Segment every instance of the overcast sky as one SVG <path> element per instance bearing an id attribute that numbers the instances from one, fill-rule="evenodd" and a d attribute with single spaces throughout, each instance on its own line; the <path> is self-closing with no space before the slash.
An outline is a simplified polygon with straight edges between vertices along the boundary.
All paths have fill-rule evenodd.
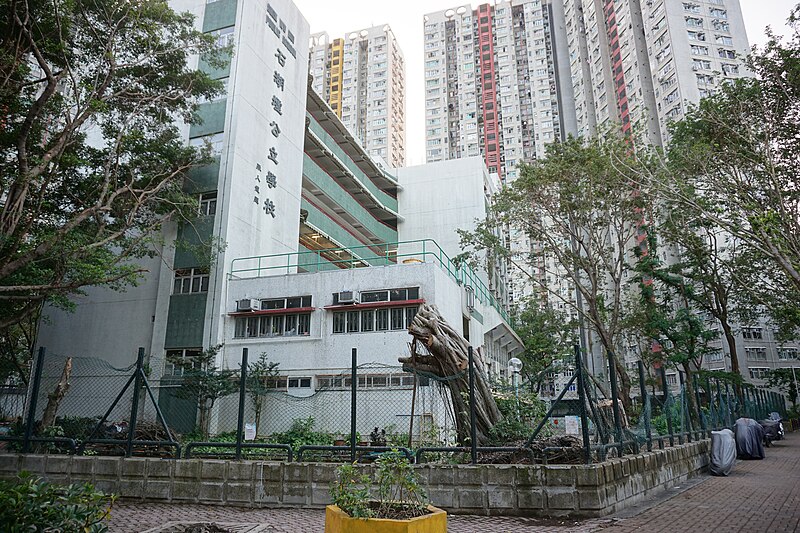
<path id="1" fill-rule="evenodd" d="M 406 60 L 407 106 L 406 110 L 407 142 L 406 165 L 424 164 L 424 94 L 423 53 L 423 14 L 466 4 L 465 0 L 293 0 L 311 24 L 311 32 L 327 31 L 332 38 L 345 37 L 346 33 L 375 25 L 390 24 L 397 38 Z M 790 10 L 799 0 L 740 0 L 750 43 L 760 45 L 765 41 L 764 28 L 769 24 L 778 35 L 788 33 L 785 22 Z M 473 8 L 483 2 L 471 2 Z"/>

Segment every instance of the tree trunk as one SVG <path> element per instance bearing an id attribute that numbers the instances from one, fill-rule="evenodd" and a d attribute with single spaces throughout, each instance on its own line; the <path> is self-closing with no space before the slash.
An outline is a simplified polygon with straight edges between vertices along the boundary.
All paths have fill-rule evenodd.
<path id="1" fill-rule="evenodd" d="M 729 348 L 731 363 L 731 372 L 741 375 L 739 364 L 735 337 L 730 326 L 724 318 L 720 317 L 720 322 L 723 329 L 724 335 Z"/>
<path id="2" fill-rule="evenodd" d="M 402 357 L 398 360 L 406 367 L 414 368 L 418 372 L 430 374 L 443 379 L 450 392 L 457 428 L 457 436 L 460 443 L 464 444 L 469 442 L 470 435 L 469 380 L 468 341 L 442 318 L 435 306 L 426 304 L 421 307 L 409 326 L 409 332 L 414 339 L 410 345 L 412 353 L 411 357 Z M 486 445 L 490 441 L 489 432 L 500 420 L 502 416 L 490 391 L 487 378 L 480 365 L 474 364 L 475 373 L 476 440 L 478 445 Z"/>
<path id="3" fill-rule="evenodd" d="M 53 391 L 48 396 L 48 401 L 43 414 L 39 429 L 42 430 L 53 425 L 57 414 L 58 408 L 70 385 L 69 380 L 72 368 L 72 358 L 68 357 L 65 363 L 60 380 Z"/>
<path id="4" fill-rule="evenodd" d="M 687 407 L 689 411 L 690 419 L 695 422 L 694 430 L 700 430 L 700 422 L 698 412 L 698 408 L 694 391 L 694 378 L 693 373 L 691 370 L 690 362 L 688 360 L 681 363 L 686 377 L 685 386 L 685 393 L 687 396 Z"/>

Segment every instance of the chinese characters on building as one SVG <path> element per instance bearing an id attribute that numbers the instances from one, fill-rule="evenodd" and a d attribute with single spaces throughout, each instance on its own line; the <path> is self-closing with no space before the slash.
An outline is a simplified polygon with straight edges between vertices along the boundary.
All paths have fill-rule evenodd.
<path id="1" fill-rule="evenodd" d="M 276 63 L 272 78 L 271 90 L 272 94 L 268 96 L 270 104 L 272 115 L 269 125 L 272 141 L 266 149 L 266 168 L 262 168 L 261 162 L 256 164 L 256 168 L 254 188 L 254 203 L 260 206 L 265 214 L 275 218 L 276 214 L 276 205 L 270 197 L 270 190 L 277 187 L 279 173 L 279 146 L 278 141 L 281 135 L 281 127 L 280 122 L 283 116 L 283 95 L 285 87 L 285 71 L 287 55 L 279 48 L 274 55 Z M 266 21 L 272 31 L 276 34 L 292 56 L 297 57 L 293 47 L 294 37 L 291 31 L 288 31 L 284 22 L 278 18 L 277 14 L 268 3 Z"/>

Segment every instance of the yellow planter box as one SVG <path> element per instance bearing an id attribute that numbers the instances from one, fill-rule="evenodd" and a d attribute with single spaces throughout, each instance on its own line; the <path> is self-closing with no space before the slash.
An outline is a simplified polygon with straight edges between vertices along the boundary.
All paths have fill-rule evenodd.
<path id="1" fill-rule="evenodd" d="M 326 506 L 325 533 L 447 533 L 447 516 L 445 511 L 429 505 L 430 514 L 406 520 L 383 519 L 369 518 L 371 519 L 352 518 L 335 505 Z"/>

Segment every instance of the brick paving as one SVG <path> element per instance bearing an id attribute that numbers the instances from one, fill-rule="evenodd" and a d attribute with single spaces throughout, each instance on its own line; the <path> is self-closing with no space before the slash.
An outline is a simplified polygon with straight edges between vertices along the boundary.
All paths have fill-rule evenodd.
<path id="1" fill-rule="evenodd" d="M 705 476 L 681 492 L 672 491 L 665 497 L 605 518 L 581 521 L 562 519 L 549 520 L 528 518 L 463 516 L 453 515 L 448 517 L 449 533 L 552 533 L 709 532 L 719 533 L 736 532 L 800 532 L 800 433 L 795 432 L 788 435 L 786 440 L 774 444 L 763 461 L 738 461 L 731 475 L 725 478 Z M 109 524 L 111 533 L 138 533 L 171 522 L 203 522 L 261 524 L 259 531 L 297 533 L 321 533 L 324 529 L 324 511 L 316 509 L 250 509 L 183 504 L 123 503 L 115 507 Z"/>

